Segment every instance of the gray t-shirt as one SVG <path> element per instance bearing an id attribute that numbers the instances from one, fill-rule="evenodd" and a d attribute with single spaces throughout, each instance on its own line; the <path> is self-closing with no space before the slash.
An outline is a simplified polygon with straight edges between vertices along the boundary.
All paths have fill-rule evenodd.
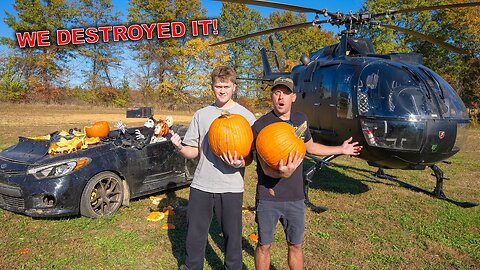
<path id="1" fill-rule="evenodd" d="M 208 131 L 211 124 L 214 120 L 220 116 L 223 109 L 218 108 L 215 103 L 199 110 L 195 113 L 183 140 L 183 144 L 199 148 L 200 159 L 195 172 L 191 187 L 207 192 L 214 193 L 223 193 L 230 192 L 239 193 L 244 191 L 244 184 L 243 179 L 246 168 L 234 168 L 224 162 L 212 152 L 208 142 Z M 249 111 L 236 102 L 228 111 L 232 114 L 239 114 L 245 117 L 251 126 L 256 121 L 255 116 Z"/>

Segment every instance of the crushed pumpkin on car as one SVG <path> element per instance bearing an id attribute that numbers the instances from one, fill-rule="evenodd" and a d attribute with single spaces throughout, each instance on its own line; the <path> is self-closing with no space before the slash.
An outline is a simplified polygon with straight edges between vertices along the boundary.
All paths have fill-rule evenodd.
<path id="1" fill-rule="evenodd" d="M 130 199 L 167 190 L 189 185 L 195 169 L 197 161 L 187 160 L 177 153 L 169 140 L 162 140 L 150 143 L 140 144 L 120 138 L 120 130 L 113 130 L 109 136 L 96 143 L 89 144 L 88 147 L 74 151 L 66 151 L 49 155 L 53 143 L 47 138 L 30 138 L 20 137 L 18 143 L 0 152 L 0 207 L 13 212 L 21 213 L 34 217 L 66 216 L 79 214 L 89 217 L 95 218 L 113 214 L 123 205 L 127 205 Z M 187 127 L 179 125 L 174 125 L 170 128 L 181 136 L 185 134 Z M 130 128 L 122 131 L 126 134 L 134 134 L 143 128 Z"/>

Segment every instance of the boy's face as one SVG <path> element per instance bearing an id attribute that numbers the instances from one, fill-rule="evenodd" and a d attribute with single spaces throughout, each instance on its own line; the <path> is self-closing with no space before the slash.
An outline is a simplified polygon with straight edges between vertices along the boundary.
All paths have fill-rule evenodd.
<path id="1" fill-rule="evenodd" d="M 279 116 L 290 112 L 291 111 L 292 103 L 295 102 L 296 98 L 296 94 L 292 92 L 285 86 L 279 85 L 273 89 L 271 94 L 271 98 L 274 108 L 275 113 Z"/>
<path id="2" fill-rule="evenodd" d="M 229 80 L 222 80 L 218 78 L 216 78 L 212 84 L 212 88 L 216 97 L 217 105 L 223 105 L 230 101 L 236 89 L 236 84 L 235 84 Z"/>

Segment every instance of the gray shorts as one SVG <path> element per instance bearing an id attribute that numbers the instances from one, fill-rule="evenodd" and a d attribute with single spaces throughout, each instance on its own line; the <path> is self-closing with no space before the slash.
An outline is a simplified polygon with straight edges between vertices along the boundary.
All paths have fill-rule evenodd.
<path id="1" fill-rule="evenodd" d="M 278 201 L 258 200 L 256 207 L 256 217 L 255 219 L 258 225 L 259 245 L 265 245 L 270 244 L 273 242 L 276 225 L 280 219 L 280 221 L 283 227 L 286 237 L 286 241 L 292 244 L 301 244 L 303 241 L 303 237 L 305 225 L 305 205 L 304 200 L 294 201 Z"/>

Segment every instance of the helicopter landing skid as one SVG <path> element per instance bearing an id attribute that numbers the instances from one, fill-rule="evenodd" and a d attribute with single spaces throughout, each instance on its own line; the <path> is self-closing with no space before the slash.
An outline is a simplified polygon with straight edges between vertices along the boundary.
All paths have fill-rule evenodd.
<path id="1" fill-rule="evenodd" d="M 420 192 L 428 195 L 451 203 L 464 208 L 468 208 L 478 206 L 478 203 L 468 202 L 461 202 L 453 200 L 447 197 L 446 196 L 443 191 L 443 180 L 447 180 L 450 179 L 445 177 L 443 172 L 437 165 L 428 166 L 435 172 L 432 175 L 436 177 L 436 185 L 434 191 L 432 192 L 426 190 L 412 185 L 402 181 L 395 177 L 390 175 L 385 174 L 384 170 L 380 167 L 373 175 L 378 178 L 389 180 L 397 183 L 401 186 L 417 192 Z"/>
<path id="2" fill-rule="evenodd" d="M 329 161 L 337 157 L 338 156 L 332 155 L 322 159 L 318 157 L 310 155 L 305 156 L 314 161 L 315 161 L 315 164 L 310 167 L 306 170 L 305 170 L 303 174 L 304 180 L 305 205 L 311 209 L 313 211 L 317 213 L 321 213 L 327 211 L 328 209 L 327 207 L 314 205 L 310 200 L 308 194 L 309 186 L 312 182 L 313 175 L 314 175 L 316 171 L 320 170 L 324 165 L 329 166 L 332 164 Z"/>

